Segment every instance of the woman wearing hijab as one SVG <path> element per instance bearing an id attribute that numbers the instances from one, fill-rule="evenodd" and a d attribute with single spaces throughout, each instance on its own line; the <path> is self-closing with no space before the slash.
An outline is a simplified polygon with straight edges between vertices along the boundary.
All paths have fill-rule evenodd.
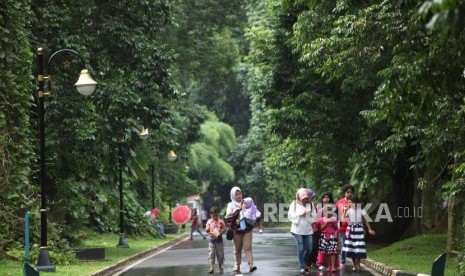
<path id="1" fill-rule="evenodd" d="M 301 188 L 297 191 L 295 200 L 290 205 L 288 215 L 288 219 L 292 222 L 290 231 L 296 240 L 297 254 L 301 274 L 305 273 L 309 274 L 309 270 L 306 265 L 309 261 L 312 250 L 312 236 L 313 232 L 312 225 L 316 217 L 316 210 L 310 203 L 311 200 L 307 188 Z"/>
<path id="2" fill-rule="evenodd" d="M 249 267 L 249 271 L 252 272 L 258 268 L 253 263 L 252 240 L 252 236 L 254 224 L 260 219 L 260 213 L 251 198 L 242 199 L 242 193 L 239 187 L 232 187 L 230 194 L 231 202 L 228 203 L 225 220 L 234 231 L 233 241 L 234 247 L 235 264 L 233 272 L 240 273 L 240 268 L 242 256 L 242 250 L 244 250 Z"/>

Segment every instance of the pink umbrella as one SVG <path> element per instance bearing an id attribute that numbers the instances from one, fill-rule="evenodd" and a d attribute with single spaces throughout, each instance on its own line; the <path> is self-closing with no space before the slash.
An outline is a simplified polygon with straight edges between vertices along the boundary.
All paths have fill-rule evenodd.
<path id="1" fill-rule="evenodd" d="M 191 210 L 188 206 L 184 205 L 182 205 L 175 208 L 172 214 L 172 220 L 175 224 L 180 225 L 184 224 L 189 221 L 189 220 L 191 217 Z"/>

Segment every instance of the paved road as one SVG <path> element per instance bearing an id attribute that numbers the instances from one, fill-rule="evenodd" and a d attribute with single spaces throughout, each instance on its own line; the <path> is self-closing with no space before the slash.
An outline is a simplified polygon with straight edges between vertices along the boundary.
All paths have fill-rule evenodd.
<path id="1" fill-rule="evenodd" d="M 185 239 L 179 243 L 162 251 L 156 253 L 131 265 L 114 275 L 131 276 L 148 276 L 207 275 L 208 269 L 208 242 L 204 240 L 197 234 L 192 241 Z M 267 276 L 300 275 L 298 268 L 294 238 L 289 233 L 277 232 L 272 233 L 265 233 L 261 235 L 254 233 L 253 242 L 254 261 L 259 270 L 252 273 L 248 272 L 248 266 L 243 255 L 242 271 L 244 275 L 265 275 Z M 379 275 L 369 269 L 358 272 L 351 272 L 352 267 L 348 264 L 345 272 L 329 273 L 316 271 L 312 271 L 310 275 L 316 275 L 321 276 L 328 275 L 335 276 L 348 275 L 352 276 Z M 232 273 L 233 265 L 233 249 L 231 241 L 225 240 L 225 258 L 224 275 L 241 275 Z M 219 275 L 217 268 L 215 266 L 215 275 Z"/>

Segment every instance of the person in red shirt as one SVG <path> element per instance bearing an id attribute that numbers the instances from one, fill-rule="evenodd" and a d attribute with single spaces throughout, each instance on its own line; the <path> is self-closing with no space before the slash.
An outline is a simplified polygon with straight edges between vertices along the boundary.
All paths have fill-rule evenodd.
<path id="1" fill-rule="evenodd" d="M 355 190 L 353 186 L 349 184 L 347 184 L 342 187 L 343 197 L 336 202 L 336 206 L 338 214 L 339 228 L 338 230 L 339 234 L 340 252 L 339 261 L 341 270 L 345 270 L 345 260 L 346 262 L 345 254 L 343 254 L 342 249 L 344 246 L 346 235 L 345 236 L 346 229 L 348 225 L 347 218 L 344 217 L 345 212 L 348 208 L 350 203 L 349 201 L 349 197 L 354 194 Z"/>
<path id="2" fill-rule="evenodd" d="M 324 214 L 323 209 L 328 210 L 334 211 L 333 219 L 335 220 L 336 226 L 335 224 L 337 230 L 339 226 L 337 220 L 337 213 L 334 200 L 333 201 L 333 196 L 332 192 L 328 191 L 322 194 L 321 199 L 321 208 L 317 212 L 317 218 L 322 219 L 328 216 Z M 334 262 L 333 266 L 327 266 L 328 261 L 325 257 L 326 253 L 318 249 L 317 263 L 319 266 L 319 270 L 322 271 L 326 269 L 327 267 L 335 267 L 339 268 L 339 262 L 337 253 L 338 247 L 338 236 L 339 230 L 334 233 L 336 240 L 336 253 Z M 321 222 L 319 226 L 321 230 L 322 226 Z M 316 244 L 321 245 L 322 242 L 319 242 Z M 320 239 L 321 241 L 321 236 Z"/>
<path id="3" fill-rule="evenodd" d="M 196 231 L 202 236 L 204 240 L 206 239 L 205 235 L 199 230 L 200 224 L 199 219 L 197 213 L 197 209 L 193 209 L 195 210 L 192 213 L 191 220 L 190 218 L 191 224 L 191 229 L 190 236 L 190 240 L 193 240 L 193 235 L 194 231 Z"/>
<path id="4" fill-rule="evenodd" d="M 319 243 L 319 253 L 323 254 L 325 262 L 326 268 L 326 272 L 337 272 L 337 257 L 338 251 L 337 236 L 338 228 L 336 219 L 333 215 L 332 205 L 327 205 L 322 208 L 323 210 L 322 212 L 323 216 L 319 219 L 321 231 L 321 235 Z"/>

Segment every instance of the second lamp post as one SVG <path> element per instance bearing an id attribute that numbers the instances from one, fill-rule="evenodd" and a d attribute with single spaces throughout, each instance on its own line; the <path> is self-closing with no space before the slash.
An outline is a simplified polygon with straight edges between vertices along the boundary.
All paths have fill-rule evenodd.
<path id="1" fill-rule="evenodd" d="M 119 209 L 120 207 L 119 214 L 119 220 L 120 228 L 119 241 L 117 245 L 117 247 L 128 248 L 129 246 L 126 241 L 125 239 L 124 226 L 124 214 L 123 181 L 123 169 L 125 161 L 125 154 L 123 151 L 123 145 L 125 142 L 124 140 L 120 140 L 118 143 L 118 152 L 119 168 L 118 173 L 119 171 L 119 196 L 120 200 Z"/>
<path id="2" fill-rule="evenodd" d="M 118 141 L 118 161 L 119 195 L 119 222 L 120 228 L 119 241 L 116 247 L 126 248 L 130 247 L 125 240 L 124 221 L 124 196 L 123 189 L 124 185 L 123 180 L 123 171 L 126 161 L 126 152 L 124 148 L 125 141 L 126 140 L 122 139 Z M 148 129 L 143 128 L 141 132 L 139 132 L 139 137 L 143 139 L 143 140 L 147 139 L 148 135 Z"/>

